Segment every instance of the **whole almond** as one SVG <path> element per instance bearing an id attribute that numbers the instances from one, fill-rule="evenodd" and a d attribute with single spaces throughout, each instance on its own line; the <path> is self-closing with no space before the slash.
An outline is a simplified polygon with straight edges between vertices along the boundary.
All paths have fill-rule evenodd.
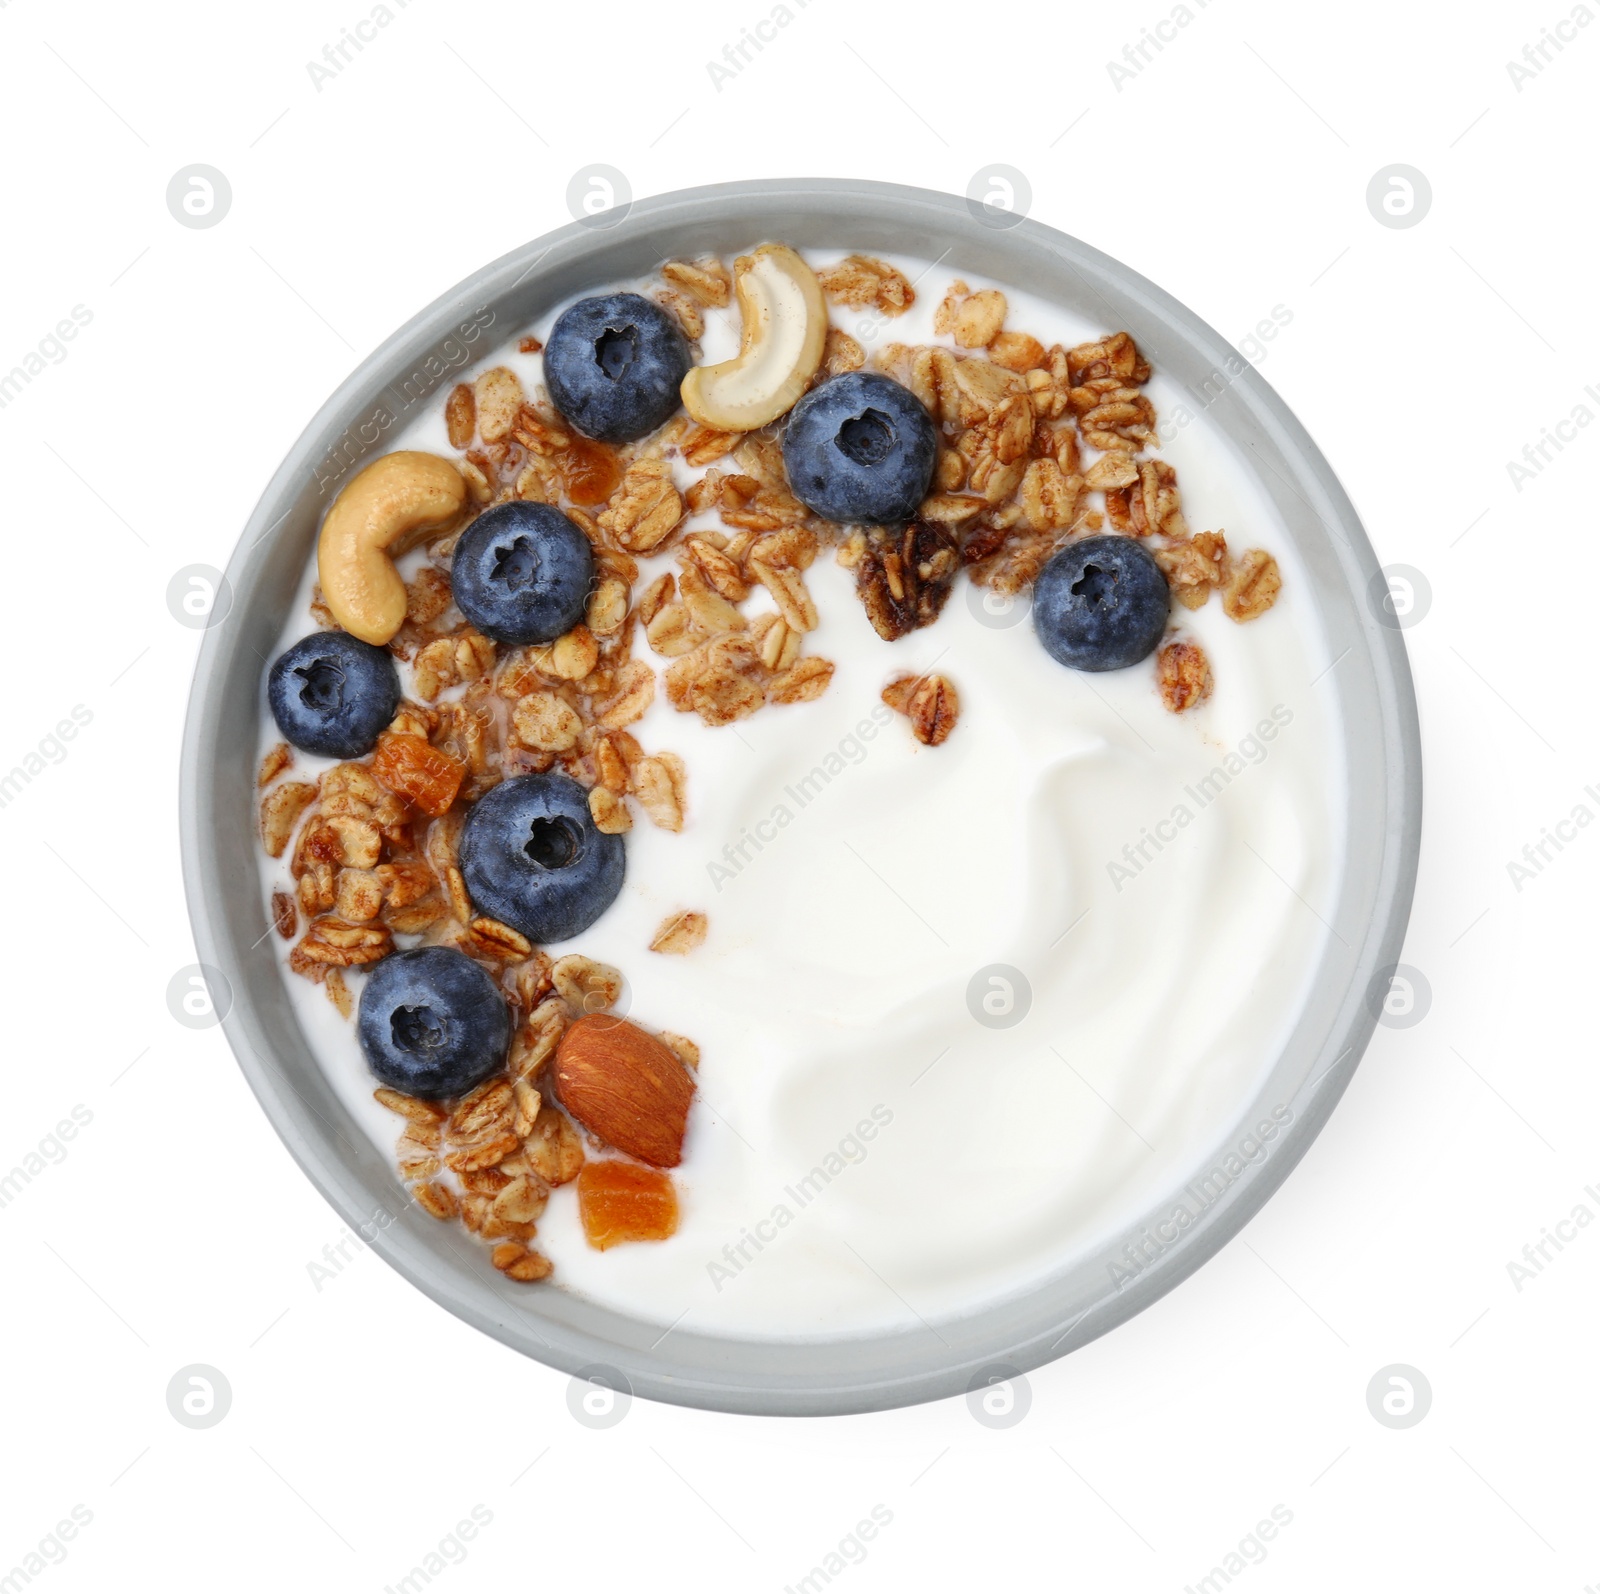
<path id="1" fill-rule="evenodd" d="M 556 1091 L 567 1112 L 595 1137 L 620 1151 L 658 1167 L 673 1167 L 680 1163 L 689 1105 L 694 1093 L 694 1083 L 678 1056 L 667 1045 L 636 1025 L 608 1014 L 593 1014 L 579 1018 L 566 1029 L 553 1066 Z"/>

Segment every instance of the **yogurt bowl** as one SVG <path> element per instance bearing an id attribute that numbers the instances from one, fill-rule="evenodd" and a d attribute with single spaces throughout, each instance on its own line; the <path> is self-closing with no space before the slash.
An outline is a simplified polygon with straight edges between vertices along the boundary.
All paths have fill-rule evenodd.
<path id="1" fill-rule="evenodd" d="M 488 266 L 394 336 L 328 402 L 272 481 L 229 567 L 233 610 L 205 639 L 185 737 L 183 855 L 200 959 L 229 982 L 225 1030 L 274 1127 L 348 1223 L 435 1300 L 528 1355 L 657 1398 L 723 1409 L 802 1414 L 873 1409 L 958 1393 L 1037 1365 L 1098 1335 L 1163 1293 L 1234 1234 L 1296 1162 L 1343 1089 L 1373 1026 L 1410 906 L 1421 798 L 1414 708 L 1400 635 L 1368 598 L 1378 567 L 1349 503 L 1310 440 L 1241 355 L 1157 288 L 1070 238 L 947 196 L 866 183 L 798 181 L 695 190 L 638 203 L 614 226 L 574 225 Z M 686 1160 L 686 1239 L 590 1255 L 552 1235 L 558 1282 L 528 1288 L 485 1267 L 483 1246 L 416 1209 L 373 1132 L 360 1078 L 341 1078 L 330 1015 L 284 985 L 252 871 L 263 660 L 302 622 L 310 551 L 328 502 L 362 463 L 398 447 L 427 446 L 428 416 L 506 340 L 576 298 L 644 278 L 665 260 L 745 249 L 771 238 L 823 257 L 856 250 L 1009 290 L 1051 325 L 1015 324 L 1048 340 L 1126 329 L 1156 369 L 1155 396 L 1195 519 L 1279 549 L 1293 613 L 1260 648 L 1205 630 L 1221 683 L 1209 746 L 1129 716 L 1114 678 L 1058 674 L 1063 693 L 1090 693 L 1057 733 L 1033 636 L 959 589 L 940 623 L 892 645 L 905 669 L 931 672 L 944 646 L 969 664 L 968 731 L 910 764 L 864 686 L 871 669 L 838 634 L 834 697 L 793 710 L 794 737 L 767 716 L 716 731 L 707 831 L 644 845 L 657 875 L 728 929 L 733 943 L 677 984 L 651 966 L 632 995 L 675 1030 L 674 995 L 719 1011 Z M 818 966 L 826 871 L 843 866 L 883 879 L 882 916 L 843 915 Z M 1146 1032 L 1138 1068 L 1111 1088 L 1095 1067 L 1096 1023 Z M 972 835 L 951 833 L 965 802 L 975 820 L 1010 797 L 991 895 Z M 928 916 L 881 877 L 916 864 L 938 885 Z M 1236 775 L 1232 825 L 1177 837 Z M 783 1220 L 815 1202 L 813 1235 L 781 1257 Z M 818 608 L 852 603 L 843 572 L 818 569 Z M 1196 994 L 1230 963 L 1232 994 L 1208 1006 Z M 762 1068 L 728 1069 L 742 1035 Z M 1050 879 L 1076 881 L 1073 902 L 1051 901 Z M 995 735 L 1019 714 L 1039 735 Z"/>

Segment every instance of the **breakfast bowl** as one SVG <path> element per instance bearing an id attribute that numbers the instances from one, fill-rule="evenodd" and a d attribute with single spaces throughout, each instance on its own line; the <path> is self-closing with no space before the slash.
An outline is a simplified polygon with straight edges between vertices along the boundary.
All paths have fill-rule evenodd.
<path id="1" fill-rule="evenodd" d="M 198 955 L 231 1048 L 278 1135 L 353 1232 L 447 1310 L 521 1352 L 568 1374 L 653 1399 L 734 1412 L 819 1415 L 879 1409 L 984 1390 L 1090 1342 L 1165 1294 L 1236 1234 L 1302 1157 L 1348 1083 L 1385 1005 L 1410 909 L 1421 821 L 1420 751 L 1410 673 L 1384 576 L 1352 506 L 1311 439 L 1245 356 L 1170 296 L 1114 260 L 1031 219 L 944 194 L 862 181 L 789 180 L 678 191 L 585 219 L 511 252 L 441 297 L 370 355 L 313 419 L 268 485 L 225 572 L 232 602 L 203 638 L 184 737 L 180 811 L 185 878 Z M 974 960 L 962 1010 L 919 1004 L 904 990 L 854 1009 L 856 1052 L 833 1059 L 869 1096 L 873 1025 L 916 1035 L 928 1058 L 881 1084 L 886 1103 L 836 1125 L 813 1110 L 827 1087 L 822 1067 L 774 1098 L 773 1112 L 810 1124 L 842 1169 L 826 1236 L 875 1307 L 835 1315 L 798 1312 L 772 1232 L 740 1221 L 693 1263 L 728 1310 L 607 1287 L 576 1251 L 542 1284 L 488 1267 L 483 1244 L 420 1206 L 328 1066 L 302 993 L 290 992 L 259 870 L 257 771 L 267 710 L 265 668 L 295 624 L 320 526 L 342 490 L 510 338 L 583 295 L 646 277 L 662 264 L 751 248 L 769 239 L 823 255 L 856 250 L 930 263 L 955 303 L 973 281 L 998 283 L 1108 334 L 1125 332 L 1157 373 L 1174 458 L 1224 454 L 1259 522 L 1271 521 L 1292 602 L 1293 679 L 1256 732 L 1213 739 L 1216 769 L 1161 810 L 1116 812 L 1127 787 L 1075 785 L 1060 800 L 1106 846 L 1084 865 L 1104 892 L 1145 904 L 1151 958 L 1197 972 L 1208 954 L 1204 896 L 1182 923 L 1162 916 L 1161 880 L 1192 820 L 1232 781 L 1261 800 L 1225 858 L 1215 832 L 1203 844 L 1226 894 L 1245 949 L 1257 900 L 1304 950 L 1291 981 L 1275 981 L 1271 950 L 1242 951 L 1241 991 L 1259 974 L 1261 1023 L 1217 1022 L 1203 1111 L 1171 1077 L 1170 1046 L 1152 1040 L 1146 1117 L 1051 1025 L 1063 957 L 1087 965 L 1108 946 L 1086 908 L 1063 926 L 1029 980 L 1006 956 Z M 1103 1143 L 1121 1193 L 1065 1244 L 1056 1236 L 977 1288 L 911 1289 L 886 1246 L 903 1229 L 906 1258 L 931 1256 L 951 1208 L 919 1210 L 913 1183 L 891 1229 L 868 1201 L 932 1111 L 948 1144 L 963 1104 L 1005 1089 L 999 1059 L 1031 1006 L 1037 1018 L 1028 1068 L 1065 1069 L 1037 1087 L 1052 1102 L 1073 1090 L 1095 1138 L 1062 1139 L 1058 1155 L 1091 1187 L 1100 1166 L 1085 1148 Z M 1053 1154 L 1023 1105 L 1001 1094 L 1010 1118 L 970 1119 L 982 1152 L 938 1184 L 972 1246 L 1007 1226 L 1000 1193 Z M 724 1111 L 734 1078 L 708 1057 L 699 1079 L 706 1117 L 690 1142 L 766 1145 L 755 1119 Z M 934 694 L 915 772 L 897 826 L 916 832 L 915 792 L 933 790 L 934 757 L 962 758 L 954 704 Z M 960 623 L 1033 649 L 1025 612 L 985 611 L 975 592 Z M 706 862 L 707 891 L 718 894 L 763 850 L 761 830 Z M 843 853 L 809 869 L 829 832 L 822 817 L 789 846 L 796 876 L 843 867 Z M 1108 675 L 1077 679 L 1088 712 L 1128 724 Z M 1094 975 L 1095 984 L 1125 989 L 1123 1023 L 1143 1022 L 1149 996 L 1119 967 Z M 866 307 L 846 341 L 891 355 L 892 325 Z M 958 841 L 937 829 L 924 849 L 927 869 L 957 871 Z M 1274 738 L 1300 715 L 1295 736 L 1322 738 L 1304 771 Z M 938 943 L 951 944 L 859 851 L 856 859 Z M 774 1210 L 810 1204 L 773 1166 Z M 1175 714 L 1210 690 L 1162 679 Z M 893 1122 L 906 1125 L 893 1152 L 864 1144 Z M 785 986 L 758 944 L 742 965 Z M 961 1060 L 947 1063 L 937 1042 L 960 1026 Z M 907 656 L 923 682 L 939 654 Z M 841 770 L 868 755 L 842 739 Z M 697 1201 L 691 1157 L 684 1202 Z"/>

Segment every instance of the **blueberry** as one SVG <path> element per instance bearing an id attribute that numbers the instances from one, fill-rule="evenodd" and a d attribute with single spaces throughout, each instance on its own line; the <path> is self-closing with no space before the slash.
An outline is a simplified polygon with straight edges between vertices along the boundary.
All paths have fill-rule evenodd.
<path id="1" fill-rule="evenodd" d="M 462 1095 L 503 1067 L 511 1034 L 509 1008 L 491 975 L 461 952 L 445 947 L 426 947 L 392 954 L 377 965 L 367 979 L 360 1000 L 357 1026 L 360 1043 L 371 1072 L 384 1084 L 411 1095 L 432 1099 Z"/>
<path id="2" fill-rule="evenodd" d="M 346 759 L 367 754 L 395 715 L 402 692 L 392 655 L 343 631 L 315 632 L 291 646 L 272 665 L 268 680 L 268 703 L 281 734 L 295 746 L 309 752 Z"/>
<path id="3" fill-rule="evenodd" d="M 481 632 L 499 642 L 518 644 L 549 642 L 569 631 L 584 617 L 593 579 L 594 564 L 590 539 L 556 507 L 542 503 L 511 501 L 490 509 L 475 520 L 457 543 L 452 562 L 452 593 L 460 612 Z"/>
<path id="4" fill-rule="evenodd" d="M 496 786 L 471 809 L 459 837 L 459 860 L 470 898 L 484 912 L 540 944 L 570 939 L 594 923 L 616 899 L 624 879 L 625 851 L 621 835 L 601 833 L 593 822 L 584 788 L 568 776 L 552 772 L 509 779 Z"/>
<path id="5" fill-rule="evenodd" d="M 938 434 L 926 410 L 907 388 L 879 373 L 854 371 L 824 381 L 794 405 L 781 443 L 791 491 L 817 514 L 836 522 L 892 523 L 910 520 L 929 489 L 938 450 Z"/>
<path id="6" fill-rule="evenodd" d="M 692 363 L 688 343 L 675 320 L 658 305 L 635 293 L 616 293 L 581 300 L 563 312 L 554 325 L 544 349 L 544 378 L 555 407 L 584 435 L 607 442 L 627 442 L 643 437 L 664 423 L 680 406 L 680 386 Z"/>
<path id="7" fill-rule="evenodd" d="M 1034 584 L 1032 608 L 1034 627 L 1043 646 L 1057 662 L 1078 670 L 1096 672 L 1126 668 L 1146 658 L 1156 648 L 1169 618 L 1168 580 L 1144 545 L 1130 537 L 1107 535 L 1068 544 L 1047 562 Z"/>

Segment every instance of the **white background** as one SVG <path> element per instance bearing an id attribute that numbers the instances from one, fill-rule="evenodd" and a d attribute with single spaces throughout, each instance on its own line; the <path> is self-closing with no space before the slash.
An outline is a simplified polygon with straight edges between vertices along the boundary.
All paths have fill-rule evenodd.
<path id="1" fill-rule="evenodd" d="M 78 1104 L 93 1120 L 0 1214 L 5 1364 L 0 1475 L 0 1578 L 78 1504 L 92 1514 L 46 1588 L 384 1589 L 479 1505 L 493 1516 L 443 1587 L 782 1588 L 799 1580 L 877 1504 L 893 1519 L 842 1578 L 849 1591 L 985 1585 L 1182 1591 L 1281 1504 L 1293 1521 L 1240 1576 L 1249 1589 L 1579 1589 L 1600 1579 L 1593 1496 L 1600 1226 L 1586 1228 L 1519 1291 L 1506 1265 L 1579 1203 L 1600 1216 L 1593 1030 L 1593 828 L 1517 892 L 1505 866 L 1600 783 L 1594 713 L 1595 429 L 1516 490 L 1506 463 L 1582 402 L 1598 414 L 1591 161 L 1600 29 L 1592 24 L 1518 88 L 1506 68 L 1568 5 L 1350 3 L 1332 10 L 1215 0 L 1119 91 L 1104 64 L 1169 12 L 1164 2 L 940 8 L 811 2 L 747 68 L 717 87 L 705 64 L 768 12 L 763 0 L 637 10 L 415 0 L 320 91 L 306 65 L 366 13 L 361 0 L 141 7 L 0 0 L 1 372 L 81 304 L 93 321 L 0 415 L 0 467 L 11 600 L 0 765 L 16 763 L 77 703 L 93 721 L 0 815 L 10 902 L 0 1171 L 23 1159 Z M 1028 175 L 1034 215 L 1128 261 L 1235 339 L 1280 303 L 1294 314 L 1263 366 L 1340 472 L 1383 559 L 1423 571 L 1433 606 L 1406 634 L 1422 706 L 1428 789 L 1418 900 L 1405 955 L 1433 991 L 1422 1023 L 1380 1030 L 1331 1124 L 1270 1207 L 1212 1263 L 1141 1318 L 1032 1376 L 1027 1418 L 992 1432 L 960 1401 L 824 1422 L 738 1419 L 636 1402 L 619 1426 L 592 1432 L 568 1415 L 567 1380 L 460 1325 L 365 1252 L 317 1291 L 307 1270 L 342 1227 L 278 1145 L 216 1030 L 185 1030 L 168 1015 L 167 981 L 193 958 L 178 876 L 174 764 L 198 636 L 169 617 L 167 583 L 186 564 L 222 566 L 265 479 L 324 396 L 392 328 L 481 263 L 567 220 L 568 179 L 595 161 L 622 169 L 636 194 L 761 175 L 862 175 L 957 191 L 996 160 Z M 233 208 L 208 231 L 178 226 L 164 200 L 173 173 L 201 161 L 227 174 Z M 221 1369 L 234 1400 L 220 1425 L 193 1432 L 167 1413 L 168 1379 L 190 1362 Z M 1412 229 L 1379 226 L 1364 201 L 1369 178 L 1396 161 L 1427 174 L 1432 211 Z M 1434 1392 L 1426 1419 L 1397 1432 L 1368 1413 L 1367 1382 L 1391 1362 L 1421 1369 Z"/>

